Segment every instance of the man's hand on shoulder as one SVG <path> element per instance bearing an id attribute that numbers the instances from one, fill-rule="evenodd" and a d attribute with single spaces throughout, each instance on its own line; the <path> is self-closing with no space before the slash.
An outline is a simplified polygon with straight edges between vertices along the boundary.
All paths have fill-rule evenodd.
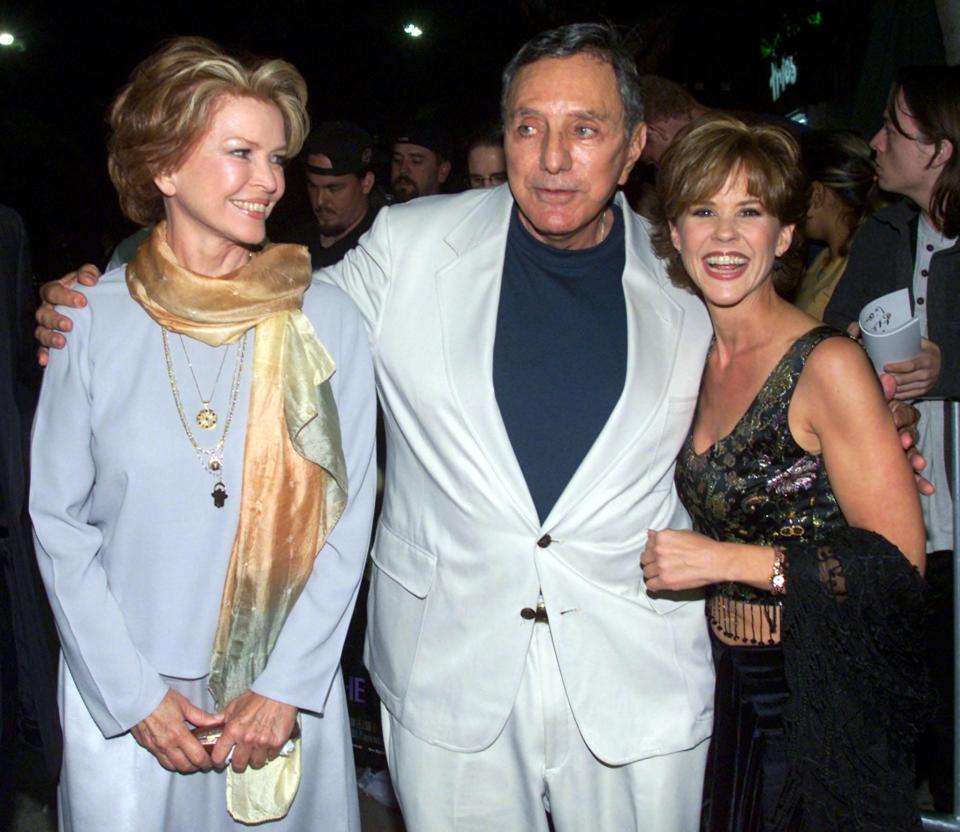
<path id="1" fill-rule="evenodd" d="M 35 331 L 35 337 L 40 344 L 38 351 L 38 361 L 43 368 L 47 365 L 49 348 L 60 349 L 66 345 L 66 339 L 64 335 L 72 329 L 72 322 L 70 318 L 57 312 L 54 306 L 63 306 L 77 308 L 85 307 L 86 301 L 85 296 L 71 288 L 78 283 L 87 286 L 95 286 L 101 275 L 98 268 L 91 264 L 86 264 L 76 271 L 71 272 L 58 279 L 44 284 L 40 289 L 41 303 L 36 312 L 37 327 Z"/>
<path id="2" fill-rule="evenodd" d="M 921 496 L 931 496 L 935 489 L 932 483 L 921 475 L 926 466 L 926 461 L 916 446 L 918 435 L 919 411 L 904 400 L 898 387 L 899 378 L 896 374 L 885 372 L 879 376 L 884 396 L 890 409 L 900 437 L 901 444 L 914 471 L 917 490 Z M 847 335 L 859 340 L 861 335 L 860 328 L 857 322 L 851 322 L 847 328 Z M 897 365 L 887 365 L 887 369 Z"/>
<path id="3" fill-rule="evenodd" d="M 934 485 L 920 474 L 926 466 L 926 461 L 915 445 L 918 438 L 917 428 L 920 417 L 919 411 L 911 405 L 896 398 L 897 388 L 897 379 L 889 373 L 882 373 L 880 377 L 881 385 L 900 437 L 901 444 L 913 468 L 918 492 L 923 496 L 931 496 L 934 492 Z"/>

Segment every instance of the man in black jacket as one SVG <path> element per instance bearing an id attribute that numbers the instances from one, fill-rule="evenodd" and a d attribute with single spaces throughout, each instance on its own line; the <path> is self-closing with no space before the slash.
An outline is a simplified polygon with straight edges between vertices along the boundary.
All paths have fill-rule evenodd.
<path id="1" fill-rule="evenodd" d="M 313 270 L 338 263 L 372 225 L 378 209 L 372 201 L 375 185 L 373 140 L 369 133 L 354 123 L 342 121 L 330 121 L 318 125 L 307 138 L 302 155 L 306 173 L 308 194 L 315 219 L 275 235 L 275 241 L 305 244 L 310 251 Z"/>
<path id="2" fill-rule="evenodd" d="M 862 308 L 873 299 L 902 287 L 910 290 L 914 314 L 921 321 L 922 347 L 917 357 L 885 367 L 897 380 L 898 399 L 924 399 L 916 404 L 921 413 L 919 447 L 928 462 L 924 473 L 936 486 L 935 494 L 923 501 L 928 557 L 927 575 L 936 620 L 929 636 L 933 670 L 941 701 L 933 740 L 921 749 L 921 758 L 928 756 L 931 788 L 937 810 L 951 811 L 953 785 L 951 769 L 953 706 L 952 580 L 953 514 L 948 478 L 945 400 L 960 398 L 960 241 L 960 67 L 907 67 L 898 73 L 889 98 L 884 124 L 870 142 L 876 153 L 879 184 L 885 190 L 907 199 L 878 212 L 858 232 L 851 249 L 848 266 L 825 312 L 825 321 L 839 327 L 855 326 Z"/>
<path id="3" fill-rule="evenodd" d="M 2 648 L 2 719 L 5 741 L 16 731 L 33 744 L 41 741 L 47 769 L 54 778 L 59 770 L 60 736 L 56 706 L 55 641 L 45 595 L 39 582 L 26 510 L 29 435 L 39 384 L 32 334 L 36 295 L 32 284 L 28 241 L 21 217 L 11 209 L 0 204 L 0 426 L 0 550 L 0 634 L 6 634 Z M 13 768 L 9 763 L 0 767 L 0 819 L 5 815 L 4 802 Z"/>

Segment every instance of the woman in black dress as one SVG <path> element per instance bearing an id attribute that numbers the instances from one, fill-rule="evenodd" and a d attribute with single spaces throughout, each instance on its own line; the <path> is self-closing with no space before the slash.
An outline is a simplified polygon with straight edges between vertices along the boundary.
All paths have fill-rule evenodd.
<path id="1" fill-rule="evenodd" d="M 707 613 L 718 673 L 715 722 L 704 793 L 703 829 L 732 831 L 780 829 L 920 829 L 912 791 L 911 745 L 915 724 L 925 707 L 915 634 L 922 618 L 923 527 L 914 481 L 876 377 L 860 346 L 781 299 L 800 267 L 796 228 L 806 215 L 806 193 L 794 140 L 779 127 L 746 125 L 730 117 L 714 116 L 696 124 L 668 150 L 657 178 L 664 216 L 654 240 L 673 277 L 702 295 L 715 327 L 693 426 L 678 460 L 676 484 L 696 530 L 652 530 L 642 560 L 647 589 L 654 592 L 707 587 Z"/>

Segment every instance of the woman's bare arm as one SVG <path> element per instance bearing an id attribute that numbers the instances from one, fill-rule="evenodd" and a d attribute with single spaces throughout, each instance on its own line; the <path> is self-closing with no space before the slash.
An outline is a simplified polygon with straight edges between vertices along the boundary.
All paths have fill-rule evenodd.
<path id="1" fill-rule="evenodd" d="M 790 427 L 799 443 L 808 450 L 822 453 L 828 476 L 839 505 L 849 524 L 876 532 L 895 544 L 911 562 L 923 570 L 925 563 L 925 536 L 921 511 L 912 469 L 904 454 L 886 402 L 871 365 L 860 347 L 848 339 L 832 338 L 821 344 L 811 355 L 799 381 L 789 415 Z"/>

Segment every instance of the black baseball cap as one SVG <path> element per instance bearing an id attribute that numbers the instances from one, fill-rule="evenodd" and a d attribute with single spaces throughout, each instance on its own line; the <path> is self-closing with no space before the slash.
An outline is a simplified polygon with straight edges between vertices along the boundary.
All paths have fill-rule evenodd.
<path id="1" fill-rule="evenodd" d="M 446 160 L 452 159 L 453 143 L 449 132 L 436 124 L 428 121 L 417 120 L 402 125 L 393 138 L 393 144 L 410 144 L 417 145 L 427 148 Z"/>
<path id="2" fill-rule="evenodd" d="M 310 133 L 304 145 L 303 154 L 305 167 L 310 173 L 335 176 L 364 173 L 372 167 L 374 155 L 372 136 L 360 126 L 352 122 L 344 121 L 328 121 L 317 125 Z M 307 157 L 316 154 L 326 156 L 331 162 L 332 167 L 321 167 L 307 163 Z"/>

